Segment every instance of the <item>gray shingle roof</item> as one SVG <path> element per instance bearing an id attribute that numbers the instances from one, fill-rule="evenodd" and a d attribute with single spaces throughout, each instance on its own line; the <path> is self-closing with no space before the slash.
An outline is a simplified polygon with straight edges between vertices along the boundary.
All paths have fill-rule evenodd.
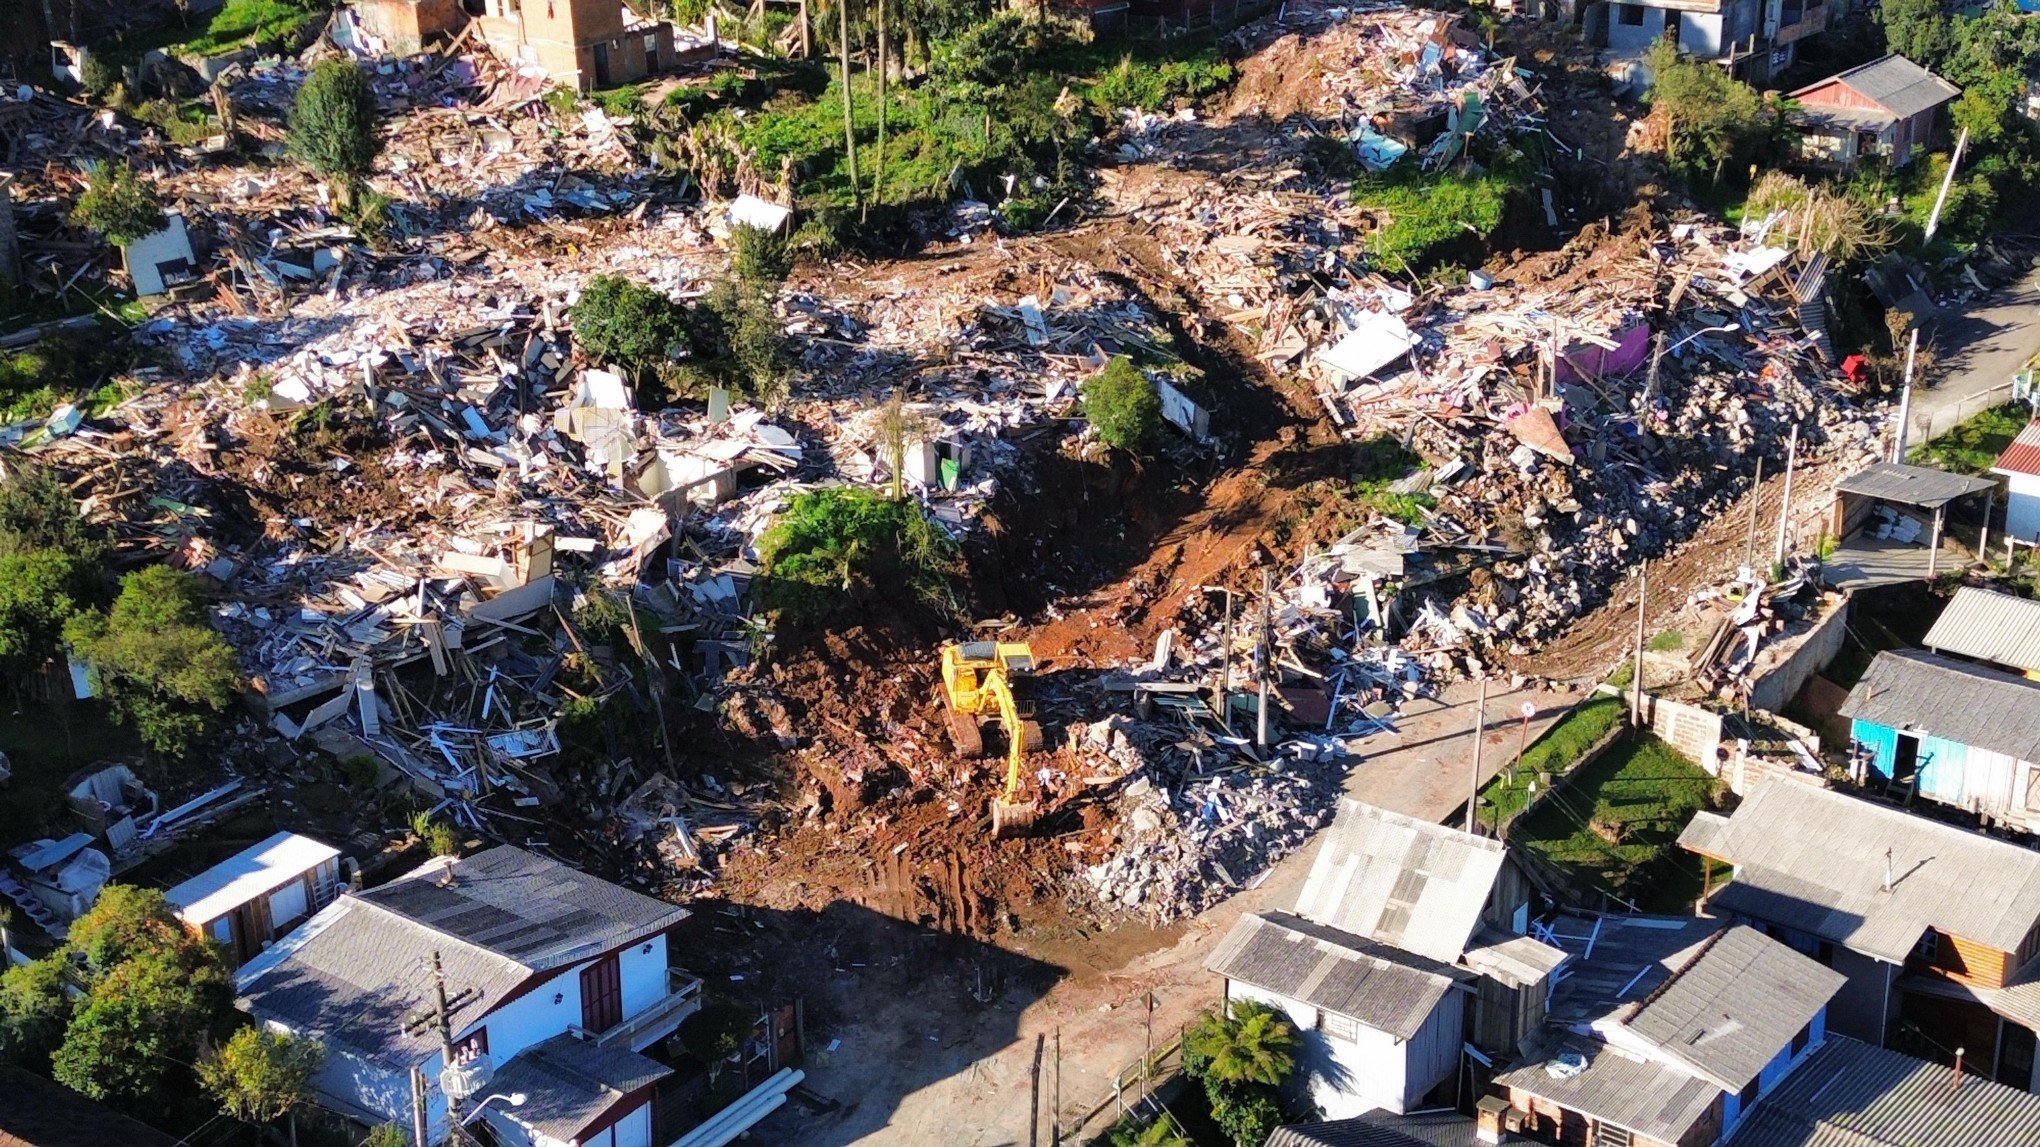
<path id="1" fill-rule="evenodd" d="M 521 1107 L 491 1106 L 488 1118 L 505 1117 L 558 1142 L 576 1142 L 585 1128 L 623 1098 L 673 1073 L 671 1068 L 619 1046 L 601 1046 L 561 1034 L 524 1049 L 495 1072 L 489 1083 L 490 1092 L 508 1095 L 523 1091 L 528 1099 Z"/>
<path id="2" fill-rule="evenodd" d="M 1501 843 L 1344 798 L 1297 901 L 1298 915 L 1449 964 L 1459 959 L 1476 926 L 1504 859 Z"/>
<path id="3" fill-rule="evenodd" d="M 1899 503 L 1933 509 L 1966 495 L 1980 492 L 1996 485 L 1992 479 L 1973 478 L 1925 467 L 1888 463 L 1875 463 L 1863 471 L 1841 481 L 1836 488 L 1838 492 L 1885 499 Z"/>
<path id="4" fill-rule="evenodd" d="M 1458 979 L 1471 978 L 1469 973 L 1283 912 L 1244 915 L 1208 957 L 1206 967 L 1223 976 L 1349 1017 L 1370 1028 L 1404 1039 L 1414 1036 Z"/>
<path id="5" fill-rule="evenodd" d="M 550 859 L 510 846 L 499 846 L 458 862 L 452 887 L 440 880 L 444 868 L 437 862 L 389 884 L 359 894 L 362 898 L 434 929 L 507 957 L 535 971 L 571 964 L 644 935 L 665 929 L 688 917 L 684 909 L 623 888 Z"/>
<path id="6" fill-rule="evenodd" d="M 1977 1147 L 2040 1143 L 2040 1097 L 1966 1073 L 1958 1089 L 1953 1087 L 1953 1069 L 1834 1035 L 1754 1110 L 1728 1141 L 1728 1147 Z"/>
<path id="7" fill-rule="evenodd" d="M 458 1027 L 481 1017 L 526 979 L 667 929 L 689 915 L 685 910 L 618 887 L 551 860 L 506 845 L 457 862 L 453 887 L 440 887 L 445 868 L 438 860 L 377 889 L 345 895 L 240 969 L 236 980 L 240 1006 L 261 1018 L 277 1020 L 389 1065 L 406 1067 L 437 1050 L 437 1034 L 428 1025 L 404 1023 L 428 999 L 432 955 L 440 954 Z"/>
<path id="8" fill-rule="evenodd" d="M 1795 97 L 1831 82 L 1841 83 L 1900 117 L 1909 117 L 1954 99 L 1961 94 L 1961 89 L 1900 55 L 1892 54 L 1845 71 L 1792 93 Z"/>
<path id="9" fill-rule="evenodd" d="M 1790 926 L 1890 962 L 1901 962 L 1929 927 L 2003 951 L 2016 951 L 2040 915 L 2040 853 L 1838 792 L 1774 781 L 1757 787 L 1729 819 L 1726 829 L 1712 834 L 1711 849 L 1737 866 L 1736 877 L 1709 900 L 1712 909 Z M 1892 849 L 1893 889 L 1882 892 L 1886 848 Z"/>
<path id="10" fill-rule="evenodd" d="M 1451 1110 L 1399 1116 L 1378 1108 L 1353 1118 L 1305 1123 L 1278 1128 L 1266 1142 L 1265 1147 L 1477 1147 L 1476 1121 Z"/>
<path id="11" fill-rule="evenodd" d="M 1662 917 L 1615 915 L 1590 918 L 1564 914 L 1554 924 L 1555 937 L 1570 957 L 1549 1001 L 1547 1017 L 1564 1026 L 1586 1025 L 1619 1012 L 1624 1006 L 1642 1001 L 1670 978 L 1674 970 L 1690 962 L 1701 944 L 1725 926 L 1722 921 L 1696 917 Z"/>
<path id="12" fill-rule="evenodd" d="M 1570 1037 L 1560 1042 L 1551 1054 L 1495 1078 L 1495 1085 L 1518 1089 L 1566 1108 L 1627 1129 L 1637 1135 L 1677 1144 L 1722 1092 L 1720 1087 L 1673 1067 L 1632 1058 L 1600 1042 Z M 1548 1068 L 1558 1065 L 1561 1054 L 1582 1056 L 1586 1066 L 1575 1074 L 1555 1076 Z"/>
<path id="13" fill-rule="evenodd" d="M 2028 670 L 2040 669 L 2040 601 L 1968 586 L 1958 589 L 1921 644 L 1938 651 Z"/>
<path id="14" fill-rule="evenodd" d="M 1769 1063 L 1842 987 L 1847 978 L 1750 927 L 1736 926 L 1714 935 L 1701 951 L 1622 1023 L 1631 1033 L 1657 1046 L 1660 1052 L 1726 1091 L 1739 1091 Z"/>
<path id="15" fill-rule="evenodd" d="M 2040 682 L 1922 650 L 1880 651 L 1838 711 L 1841 716 L 1894 728 L 1913 728 L 1943 739 L 2012 756 L 2022 761 L 2040 761 Z"/>

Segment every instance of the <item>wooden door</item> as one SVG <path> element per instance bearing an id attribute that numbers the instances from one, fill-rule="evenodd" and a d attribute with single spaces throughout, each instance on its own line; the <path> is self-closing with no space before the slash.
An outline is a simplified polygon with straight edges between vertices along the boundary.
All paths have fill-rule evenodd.
<path id="1" fill-rule="evenodd" d="M 613 953 L 601 958 L 581 972 L 580 983 L 584 1030 L 592 1034 L 599 1034 L 617 1025 L 622 1019 L 622 998 L 618 955 Z"/>

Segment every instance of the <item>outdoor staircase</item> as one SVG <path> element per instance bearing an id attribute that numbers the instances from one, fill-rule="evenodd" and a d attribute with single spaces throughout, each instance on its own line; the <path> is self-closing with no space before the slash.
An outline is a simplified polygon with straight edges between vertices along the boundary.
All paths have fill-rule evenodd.
<path id="1" fill-rule="evenodd" d="M 60 941 L 67 938 L 68 927 L 26 887 L 10 873 L 0 870 L 0 894 L 15 903 L 29 920 Z"/>

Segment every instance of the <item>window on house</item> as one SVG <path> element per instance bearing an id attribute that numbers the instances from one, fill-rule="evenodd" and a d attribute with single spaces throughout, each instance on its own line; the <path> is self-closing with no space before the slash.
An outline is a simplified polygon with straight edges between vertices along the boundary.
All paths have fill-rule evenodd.
<path id="1" fill-rule="evenodd" d="M 1929 929 L 1919 938 L 1912 953 L 1917 958 L 1930 963 L 1936 960 L 1939 955 L 1939 937 L 1936 931 Z"/>
<path id="2" fill-rule="evenodd" d="M 1329 1011 L 1319 1010 L 1317 1028 L 1322 1033 L 1329 1037 L 1356 1043 L 1360 1037 L 1360 1025 L 1355 1019 Z"/>
<path id="3" fill-rule="evenodd" d="M 1618 22 L 1621 26 L 1642 28 L 1644 22 L 1644 7 L 1636 4 L 1617 4 L 1616 9 Z"/>
<path id="4" fill-rule="evenodd" d="M 1810 1022 L 1798 1031 L 1793 1037 L 1790 1044 L 1790 1058 L 1795 1058 L 1809 1045 L 1811 1038 L 1811 1024 Z"/>
<path id="5" fill-rule="evenodd" d="M 647 33 L 643 38 L 643 49 L 648 58 L 656 57 L 657 49 L 657 37 L 655 33 Z"/>

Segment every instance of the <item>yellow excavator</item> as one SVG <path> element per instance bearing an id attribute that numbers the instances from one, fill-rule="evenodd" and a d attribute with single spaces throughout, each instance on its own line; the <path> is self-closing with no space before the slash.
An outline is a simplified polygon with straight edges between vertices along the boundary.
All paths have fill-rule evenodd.
<path id="1" fill-rule="evenodd" d="M 1035 665 L 1030 647 L 1023 643 L 975 641 L 946 644 L 941 653 L 942 678 L 952 738 L 959 753 L 973 758 L 986 755 L 982 726 L 997 721 L 1007 740 L 1007 767 L 1003 791 L 990 803 L 995 838 L 1021 836 L 1031 830 L 1038 814 L 1037 802 L 1019 800 L 1025 756 L 1041 749 L 1044 735 L 1039 724 L 1024 714 L 1013 687 L 1014 679 L 1031 674 Z"/>

